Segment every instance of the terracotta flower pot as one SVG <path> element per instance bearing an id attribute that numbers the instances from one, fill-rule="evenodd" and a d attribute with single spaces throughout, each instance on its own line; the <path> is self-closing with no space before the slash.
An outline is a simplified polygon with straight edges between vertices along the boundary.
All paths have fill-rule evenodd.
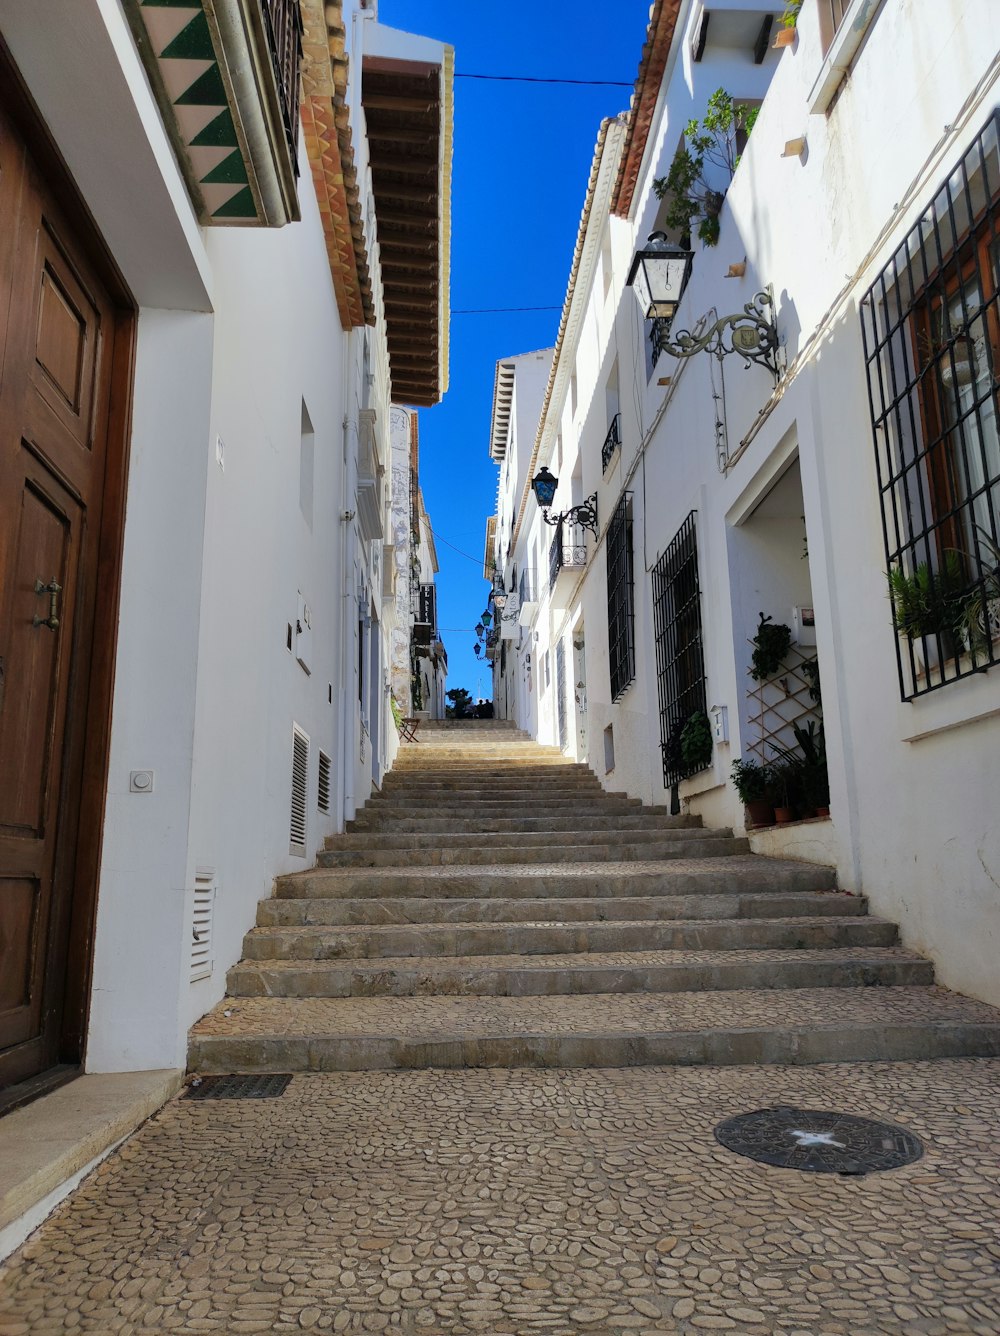
<path id="1" fill-rule="evenodd" d="M 775 820 L 777 824 L 785 824 L 791 822 L 793 818 L 792 808 L 788 807 L 775 807 L 774 812 Z"/>
<path id="2" fill-rule="evenodd" d="M 765 800 L 755 800 L 745 804 L 746 823 L 755 827 L 768 827 L 773 825 L 775 820 L 772 805 Z"/>
<path id="3" fill-rule="evenodd" d="M 830 817 L 830 810 L 829 806 L 817 806 L 815 813 L 817 817 Z"/>
<path id="4" fill-rule="evenodd" d="M 780 49 L 792 46 L 795 41 L 795 27 L 781 27 L 778 31 L 772 45 L 774 49 Z"/>

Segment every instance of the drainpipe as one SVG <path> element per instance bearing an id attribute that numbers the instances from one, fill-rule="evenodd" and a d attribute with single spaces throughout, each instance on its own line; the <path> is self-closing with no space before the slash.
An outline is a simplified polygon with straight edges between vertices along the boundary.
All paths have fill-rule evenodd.
<path id="1" fill-rule="evenodd" d="M 342 798 L 341 829 L 353 818 L 355 797 L 354 752 L 354 713 L 353 709 L 354 659 L 353 649 L 356 614 L 356 602 L 354 590 L 354 524 L 355 512 L 351 504 L 356 496 L 356 450 L 352 449 L 351 436 L 352 428 L 356 441 L 358 434 L 357 424 L 346 411 L 343 419 L 344 485 L 345 510 L 341 512 L 342 538 L 341 679 L 340 702 L 341 745 L 339 754 Z M 352 340 L 348 339 L 348 356 L 345 360 L 344 380 L 345 384 L 344 403 L 348 404 L 350 378 L 349 369 Z"/>

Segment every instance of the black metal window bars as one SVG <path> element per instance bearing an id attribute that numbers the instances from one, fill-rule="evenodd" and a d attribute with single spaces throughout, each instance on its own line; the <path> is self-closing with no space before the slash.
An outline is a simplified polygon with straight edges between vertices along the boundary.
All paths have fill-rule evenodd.
<path id="1" fill-rule="evenodd" d="M 298 175 L 298 138 L 300 85 L 303 25 L 298 0 L 262 0 L 262 11 L 274 68 L 286 138 L 296 176 Z"/>
<path id="2" fill-rule="evenodd" d="M 696 512 L 692 511 L 654 568 L 652 573 L 655 641 L 664 786 L 671 788 L 694 771 L 684 764 L 680 749 L 680 734 L 691 715 L 698 711 L 706 712 L 706 699 L 696 524 Z"/>
<path id="3" fill-rule="evenodd" d="M 602 447 L 601 457 L 602 461 L 602 473 L 606 473 L 616 450 L 621 446 L 620 413 L 616 413 L 612 420 Z"/>
<path id="4" fill-rule="evenodd" d="M 607 572 L 610 682 L 612 702 L 619 700 L 635 677 L 634 590 L 632 493 L 626 492 L 622 496 L 608 525 L 606 550 Z"/>
<path id="5" fill-rule="evenodd" d="M 582 529 L 578 526 L 571 526 L 560 520 L 556 526 L 549 552 L 549 579 L 550 589 L 554 586 L 561 570 L 565 567 L 579 568 L 586 564 L 586 550 L 585 539 Z"/>
<path id="6" fill-rule="evenodd" d="M 1000 260 L 1000 112 L 995 111 L 862 300 L 861 315 L 890 601 L 894 622 L 901 698 L 907 701 L 1000 663 Z"/>

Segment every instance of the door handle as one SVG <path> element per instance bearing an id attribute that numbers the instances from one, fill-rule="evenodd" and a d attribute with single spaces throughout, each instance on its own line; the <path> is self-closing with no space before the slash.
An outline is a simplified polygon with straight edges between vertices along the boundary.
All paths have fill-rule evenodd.
<path id="1" fill-rule="evenodd" d="M 35 595 L 49 594 L 49 617 L 41 618 L 36 614 L 33 620 L 33 627 L 45 626 L 54 632 L 59 626 L 60 622 L 58 614 L 58 597 L 63 588 L 54 579 L 50 580 L 47 584 L 36 578 L 34 589 Z"/>

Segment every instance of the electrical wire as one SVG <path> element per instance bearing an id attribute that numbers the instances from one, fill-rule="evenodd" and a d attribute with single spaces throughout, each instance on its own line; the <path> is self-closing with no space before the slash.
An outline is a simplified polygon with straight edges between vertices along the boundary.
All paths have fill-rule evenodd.
<path id="1" fill-rule="evenodd" d="M 422 519 L 431 534 L 437 539 L 456 552 L 460 555 L 473 562 L 478 566 L 482 568 L 482 558 L 474 557 L 457 547 L 452 543 L 434 530 L 425 516 Z"/>
<path id="2" fill-rule="evenodd" d="M 463 72 L 455 72 L 453 77 L 485 81 L 516 82 L 555 85 L 590 86 L 633 88 L 635 83 L 625 81 L 532 76 L 525 76 Z"/>
<path id="3" fill-rule="evenodd" d="M 450 315 L 473 315 L 518 312 L 538 312 L 562 310 L 561 306 L 520 306 L 518 307 L 492 308 L 476 308 L 456 309 L 451 311 Z"/>

